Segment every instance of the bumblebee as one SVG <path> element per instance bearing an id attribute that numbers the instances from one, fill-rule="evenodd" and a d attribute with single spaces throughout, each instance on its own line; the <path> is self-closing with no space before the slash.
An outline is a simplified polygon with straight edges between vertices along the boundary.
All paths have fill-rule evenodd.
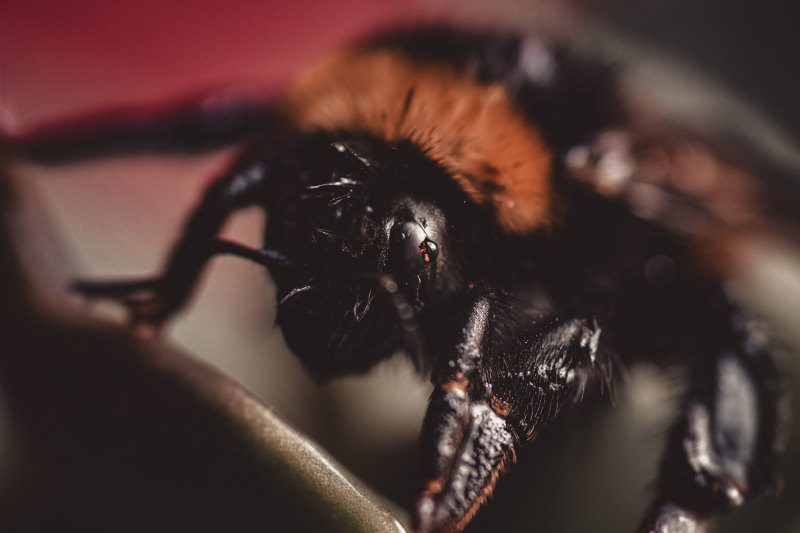
<path id="1" fill-rule="evenodd" d="M 746 503 L 773 483 L 786 429 L 782 387 L 765 326 L 729 298 L 723 283 L 735 270 L 743 238 L 770 224 L 760 205 L 777 205 L 753 184 L 752 171 L 734 154 L 682 129 L 654 124 L 629 110 L 612 68 L 545 39 L 434 26 L 385 32 L 326 60 L 302 75 L 284 97 L 268 105 L 241 102 L 218 107 L 184 102 L 152 114 L 122 111 L 71 120 L 7 139 L 20 158 L 53 162 L 140 151 L 194 151 L 236 142 L 240 151 L 233 164 L 212 183 L 191 215 L 160 276 L 128 282 L 78 282 L 75 288 L 87 296 L 117 299 L 128 308 L 132 324 L 144 331 L 156 330 L 186 303 L 207 260 L 217 254 L 233 254 L 265 266 L 278 288 L 277 321 L 287 343 L 311 374 L 322 380 L 363 371 L 402 349 L 432 378 L 433 390 L 421 432 L 420 487 L 413 514 L 415 532 L 451 532 L 463 529 L 522 450 L 562 413 L 592 391 L 609 389 L 627 363 L 681 359 L 692 369 L 688 392 L 667 444 L 652 504 L 639 529 L 645 532 L 705 531 L 713 514 Z M 252 249 L 216 236 L 233 211 L 257 205 L 270 214 L 262 249 Z"/>

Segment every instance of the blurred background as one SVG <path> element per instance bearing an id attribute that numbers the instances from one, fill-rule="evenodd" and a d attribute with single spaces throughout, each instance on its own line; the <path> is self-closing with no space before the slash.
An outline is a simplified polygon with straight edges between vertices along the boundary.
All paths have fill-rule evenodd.
<path id="1" fill-rule="evenodd" d="M 205 88 L 245 84 L 276 95 L 305 67 L 358 37 L 400 22 L 435 19 L 529 30 L 543 25 L 630 67 L 625 79 L 676 116 L 699 122 L 701 127 L 753 138 L 757 156 L 773 158 L 784 175 L 797 162 L 793 139 L 800 138 L 800 71 L 795 67 L 800 38 L 793 25 L 792 3 L 708 0 L 586 1 L 580 3 L 407 1 L 355 0 L 344 4 L 307 0 L 290 2 L 245 0 L 103 2 L 99 0 L 41 1 L 4 0 L 0 9 L 0 120 L 21 130 L 77 113 L 120 104 L 160 102 Z M 401 356 L 380 365 L 369 374 L 321 385 L 309 380 L 274 328 L 274 289 L 261 268 L 232 258 L 214 259 L 190 308 L 171 324 L 168 339 L 236 379 L 383 494 L 407 508 L 413 498 L 416 443 L 430 385 Z M 635 367 L 617 391 L 614 408 L 590 407 L 579 410 L 526 450 L 516 468 L 499 484 L 494 500 L 480 512 L 467 531 L 633 531 L 645 505 L 669 418 L 675 376 L 664 377 L 651 367 Z M 147 275 L 158 271 L 185 218 L 204 187 L 231 155 L 222 151 L 199 157 L 145 157 L 112 159 L 54 168 L 28 168 L 42 203 L 41 223 L 52 235 L 58 267 L 67 277 L 93 278 Z M 753 251 L 751 267 L 732 287 L 770 318 L 789 353 L 799 353 L 800 257 L 795 249 L 764 246 Z M 800 447 L 795 443 L 787 459 L 781 498 L 766 498 L 723 519 L 722 531 L 800 531 L 800 516 L 792 504 L 800 499 Z M 225 235 L 258 247 L 266 216 L 254 210 L 234 217 Z"/>

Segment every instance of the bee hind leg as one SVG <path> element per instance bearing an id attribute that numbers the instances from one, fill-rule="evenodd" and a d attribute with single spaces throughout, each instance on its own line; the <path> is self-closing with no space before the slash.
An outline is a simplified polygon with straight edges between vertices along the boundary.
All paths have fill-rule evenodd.
<path id="1" fill-rule="evenodd" d="M 712 515 L 739 506 L 760 494 L 775 481 L 777 462 L 787 434 L 788 417 L 778 368 L 770 350 L 766 329 L 760 321 L 748 316 L 734 307 L 730 307 L 719 330 L 711 333 L 716 339 L 712 356 L 698 365 L 695 371 L 693 384 L 685 403 L 682 416 L 673 429 L 661 465 L 656 497 L 640 528 L 639 533 L 705 532 L 710 530 Z"/>

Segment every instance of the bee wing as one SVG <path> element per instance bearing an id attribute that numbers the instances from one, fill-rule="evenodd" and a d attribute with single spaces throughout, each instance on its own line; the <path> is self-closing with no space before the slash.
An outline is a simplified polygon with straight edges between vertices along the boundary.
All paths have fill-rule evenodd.
<path id="1" fill-rule="evenodd" d="M 572 178 L 587 185 L 600 195 L 623 204 L 636 216 L 649 221 L 682 238 L 695 249 L 702 264 L 716 272 L 725 273 L 735 267 L 744 242 L 764 235 L 779 236 L 800 235 L 800 219 L 795 212 L 800 200 L 797 180 L 789 178 L 789 172 L 759 153 L 755 146 L 744 149 L 685 128 L 642 117 L 632 120 L 627 127 L 607 130 L 599 134 L 589 143 L 574 147 L 565 155 L 565 165 Z"/>

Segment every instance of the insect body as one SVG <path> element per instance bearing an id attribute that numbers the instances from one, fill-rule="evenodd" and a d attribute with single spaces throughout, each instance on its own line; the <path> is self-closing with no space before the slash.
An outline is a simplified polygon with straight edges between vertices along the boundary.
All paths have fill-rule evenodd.
<path id="1" fill-rule="evenodd" d="M 119 119 L 62 125 L 10 141 L 22 156 L 43 160 L 147 149 L 185 150 L 237 140 L 243 145 L 239 158 L 206 192 L 171 255 L 162 277 L 140 282 L 78 285 L 85 294 L 117 298 L 128 306 L 135 324 L 157 327 L 185 303 L 205 262 L 216 253 L 233 253 L 265 265 L 279 290 L 277 319 L 287 343 L 311 373 L 323 379 L 367 369 L 402 348 L 431 373 L 434 388 L 421 433 L 421 487 L 414 513 L 415 531 L 457 531 L 464 527 L 524 446 L 589 389 L 610 386 L 616 367 L 635 359 L 681 358 L 694 369 L 684 409 L 670 437 L 653 504 L 639 530 L 650 532 L 704 531 L 711 513 L 742 504 L 772 482 L 783 428 L 777 373 L 762 326 L 728 299 L 721 285 L 736 259 L 737 234 L 761 220 L 758 212 L 742 206 L 743 174 L 719 152 L 686 136 L 651 132 L 627 114 L 611 71 L 543 40 L 457 30 L 439 26 L 384 34 L 332 58 L 303 75 L 285 98 L 267 109 L 235 108 L 197 112 L 185 107 L 139 123 Z M 255 204 L 270 213 L 263 249 L 253 250 L 216 238 L 221 225 L 232 212 Z M 718 202 L 697 191 L 704 174 L 685 163 L 694 156 L 711 161 Z"/>

